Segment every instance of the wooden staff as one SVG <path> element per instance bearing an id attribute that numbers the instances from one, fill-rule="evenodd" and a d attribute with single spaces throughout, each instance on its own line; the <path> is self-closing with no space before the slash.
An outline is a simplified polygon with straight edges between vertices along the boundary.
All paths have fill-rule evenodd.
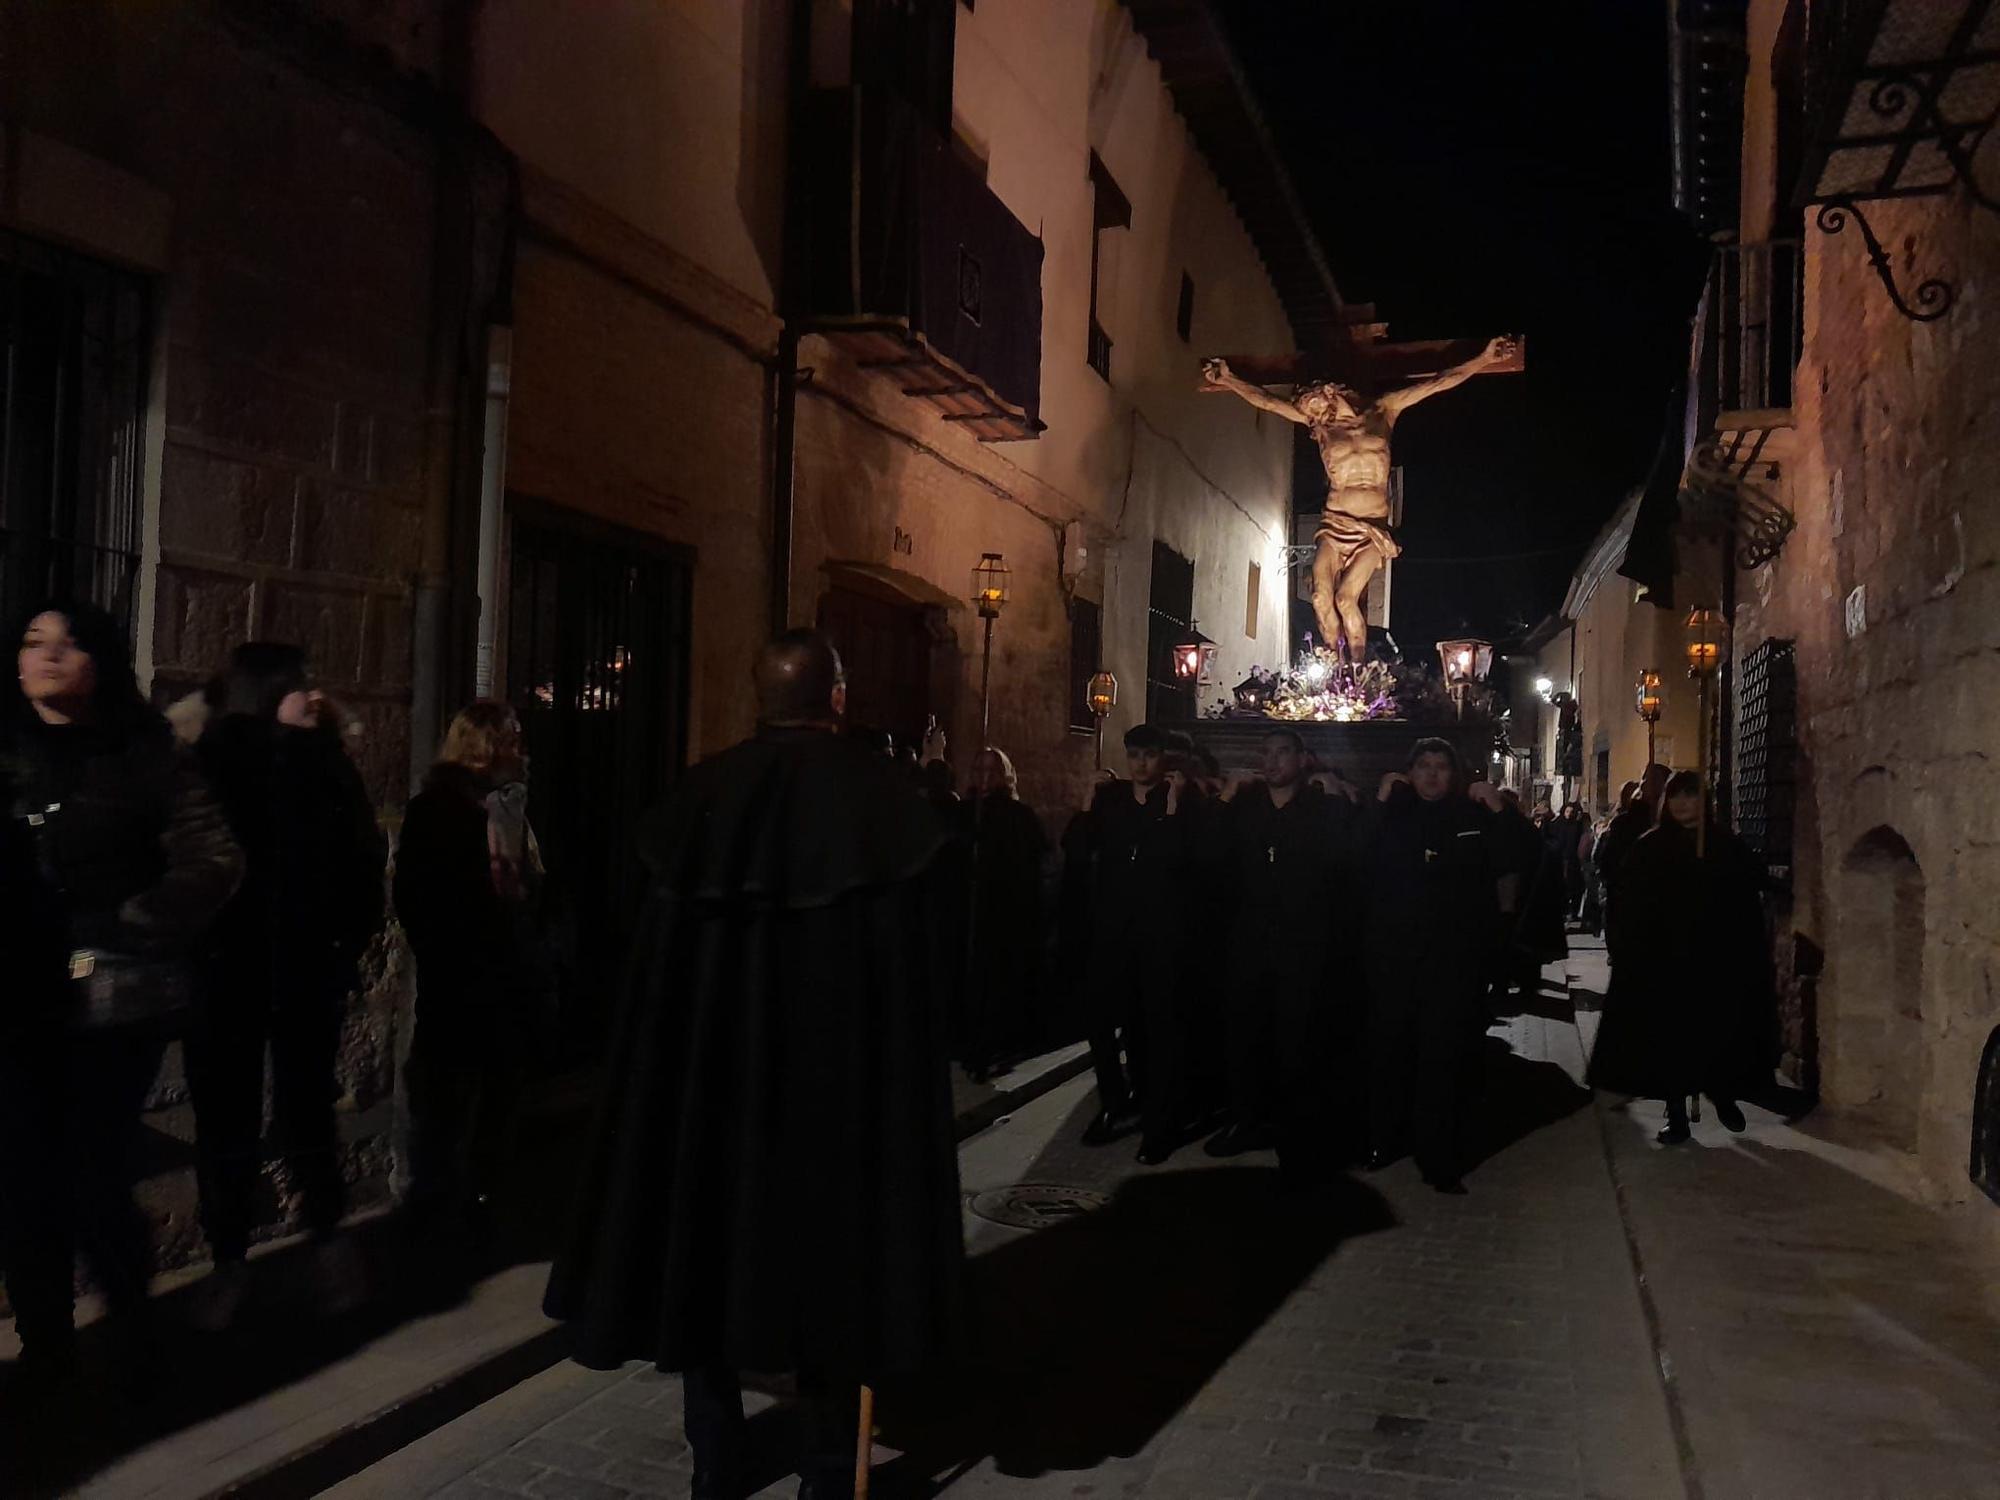
<path id="1" fill-rule="evenodd" d="M 870 1386 L 864 1384 L 860 1387 L 858 1428 L 854 1483 L 855 1500 L 868 1500 L 872 1454 L 874 1415 L 874 1392 Z"/>

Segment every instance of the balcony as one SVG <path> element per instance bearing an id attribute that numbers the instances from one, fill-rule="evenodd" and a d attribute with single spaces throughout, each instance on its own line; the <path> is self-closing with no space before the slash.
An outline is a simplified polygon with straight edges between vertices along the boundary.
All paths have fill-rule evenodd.
<path id="1" fill-rule="evenodd" d="M 861 365 L 898 380 L 905 394 L 926 401 L 982 442 L 1034 439 L 1043 429 L 1039 410 L 1042 245 L 988 188 L 977 170 L 954 153 L 948 140 L 898 95 L 878 86 L 815 91 L 809 102 L 803 241 L 807 310 L 814 330 L 839 342 Z"/>

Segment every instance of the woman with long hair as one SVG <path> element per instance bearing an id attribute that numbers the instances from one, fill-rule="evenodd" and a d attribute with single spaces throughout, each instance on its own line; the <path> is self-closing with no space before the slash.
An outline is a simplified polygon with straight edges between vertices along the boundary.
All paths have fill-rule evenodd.
<path id="1" fill-rule="evenodd" d="M 131 1193 L 142 1115 L 169 1040 L 188 1029 L 195 1004 L 189 957 L 241 878 L 242 857 L 192 758 L 176 745 L 167 723 L 139 693 L 123 626 L 95 606 L 58 601 L 31 611 L 17 635 L 17 677 L 0 706 L 0 748 L 13 789 L 11 815 L 26 831 L 45 887 L 53 896 L 69 975 L 58 1004 L 61 1039 L 50 1041 L 36 1150 L 61 1166 L 68 1192 L 42 1195 L 17 1236 L 10 1286 L 26 1357 L 56 1368 L 69 1364 L 75 1350 L 69 1262 L 78 1248 L 106 1299 L 126 1378 L 142 1378 L 154 1354 L 147 1303 L 152 1251 L 149 1228 Z"/>
<path id="2" fill-rule="evenodd" d="M 537 842 L 526 817 L 527 769 L 521 727 L 513 709 L 501 701 L 479 700 L 457 713 L 422 788 L 409 802 L 395 856 L 392 898 L 416 962 L 417 998 L 406 1082 L 410 1117 L 409 1204 L 416 1227 L 443 1230 L 436 1248 L 458 1254 L 464 1271 L 491 1230 L 491 1206 L 511 1151 L 519 1094 L 526 1076 L 532 1015 L 547 982 L 530 936 L 544 872 Z"/>
<path id="3" fill-rule="evenodd" d="M 1690 1139 L 1687 1100 L 1696 1093 L 1709 1095 L 1718 1120 L 1733 1133 L 1746 1127 L 1738 1099 L 1761 1091 L 1771 1080 L 1772 981 L 1761 906 L 1762 871 L 1751 851 L 1729 830 L 1707 820 L 1701 777 L 1683 770 L 1667 780 L 1657 825 L 1634 844 L 1623 873 L 1619 901 L 1611 909 L 1620 951 L 1589 1071 L 1589 1083 L 1611 1092 L 1665 1100 L 1667 1120 L 1657 1139 L 1669 1146 Z"/>

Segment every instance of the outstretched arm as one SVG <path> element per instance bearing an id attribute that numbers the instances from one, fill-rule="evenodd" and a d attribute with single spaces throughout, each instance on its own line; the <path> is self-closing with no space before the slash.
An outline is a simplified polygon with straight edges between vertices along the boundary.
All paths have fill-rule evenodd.
<path id="1" fill-rule="evenodd" d="M 1503 336 L 1491 340 L 1479 355 L 1432 378 L 1385 394 L 1378 401 L 1378 408 L 1392 418 L 1403 410 L 1430 397 L 1456 387 L 1476 375 L 1513 359 L 1519 350 L 1518 340 Z"/>
<path id="2" fill-rule="evenodd" d="M 1301 425 L 1308 425 L 1307 420 L 1294 404 L 1272 395 L 1262 388 L 1243 380 L 1231 373 L 1224 358 L 1214 357 L 1202 361 L 1202 371 L 1207 388 L 1230 391 L 1255 407 Z"/>

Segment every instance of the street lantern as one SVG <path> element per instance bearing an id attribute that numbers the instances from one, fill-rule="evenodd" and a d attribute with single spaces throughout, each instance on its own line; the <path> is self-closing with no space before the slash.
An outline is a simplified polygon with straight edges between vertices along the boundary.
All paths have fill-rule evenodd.
<path id="1" fill-rule="evenodd" d="M 1635 711 L 1646 725 L 1647 739 L 1647 766 L 1654 764 L 1656 727 L 1662 714 L 1663 700 L 1660 673 L 1647 667 L 1639 672 L 1635 689 Z"/>
<path id="2" fill-rule="evenodd" d="M 972 598 L 981 617 L 989 620 L 997 618 L 1003 607 L 1009 600 L 1009 586 L 1012 572 L 1004 563 L 1002 553 L 983 553 L 980 563 L 972 571 L 973 592 Z"/>
<path id="3" fill-rule="evenodd" d="M 991 648 L 994 623 L 1009 598 L 1010 573 L 1000 553 L 983 553 L 979 563 L 972 571 L 972 600 L 984 624 L 983 637 L 981 691 L 981 745 L 984 749 L 989 742 Z"/>
<path id="4" fill-rule="evenodd" d="M 1686 622 L 1686 656 L 1689 675 L 1698 686 L 1697 767 L 1701 776 L 1704 798 L 1704 816 L 1696 831 L 1697 856 L 1705 854 L 1706 807 L 1709 781 L 1708 768 L 1712 685 L 1720 666 L 1727 642 L 1728 624 L 1721 612 L 1697 607 L 1691 611 Z"/>
<path id="5" fill-rule="evenodd" d="M 1117 701 L 1117 680 L 1110 671 L 1100 669 L 1090 678 L 1087 690 L 1087 705 L 1095 720 L 1095 757 L 1096 769 L 1102 769 L 1102 752 L 1105 721 Z"/>
<path id="6" fill-rule="evenodd" d="M 1259 670 L 1253 669 L 1252 673 L 1233 688 L 1233 694 L 1239 707 L 1252 712 L 1260 712 L 1268 706 L 1272 689 L 1272 679 Z"/>
<path id="7" fill-rule="evenodd" d="M 1471 685 L 1485 681 L 1491 669 L 1493 650 L 1491 643 L 1477 638 L 1440 640 L 1437 645 L 1446 683 L 1458 714 L 1462 718 L 1466 693 Z"/>
<path id="8" fill-rule="evenodd" d="M 1691 611 L 1686 622 L 1686 657 L 1690 677 L 1701 681 L 1712 677 L 1718 669 L 1726 646 L 1728 631 L 1727 623 L 1719 611 L 1698 608 Z"/>
<path id="9" fill-rule="evenodd" d="M 1206 637 L 1192 621 L 1187 634 L 1171 646 L 1174 675 L 1182 681 L 1205 683 L 1208 678 L 1210 665 L 1216 652 L 1215 642 Z"/>
<path id="10" fill-rule="evenodd" d="M 1540 676 L 1535 679 L 1533 685 L 1535 693 L 1546 703 L 1553 701 L 1554 683 L 1550 677 Z"/>

